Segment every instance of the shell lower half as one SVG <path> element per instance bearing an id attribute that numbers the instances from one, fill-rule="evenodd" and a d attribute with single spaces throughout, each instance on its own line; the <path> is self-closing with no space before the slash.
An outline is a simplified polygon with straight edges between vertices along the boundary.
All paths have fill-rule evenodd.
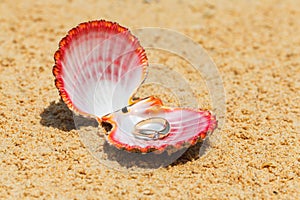
<path id="1" fill-rule="evenodd" d="M 163 106 L 161 100 L 154 97 L 151 97 L 141 100 L 132 105 L 127 107 L 125 113 L 121 110 L 115 112 L 103 117 L 99 121 L 103 124 L 111 123 L 111 130 L 108 131 L 107 140 L 119 149 L 124 149 L 131 152 L 140 152 L 145 153 L 150 152 L 161 153 L 169 147 L 172 147 L 178 149 L 192 145 L 195 145 L 199 140 L 203 140 L 206 136 L 216 128 L 217 122 L 214 116 L 208 111 L 195 110 L 180 108 L 171 108 Z M 170 127 L 168 134 L 164 137 L 160 139 L 141 139 L 134 134 L 136 126 L 139 122 L 149 119 L 154 119 L 164 119 L 169 123 Z"/>
<path id="2" fill-rule="evenodd" d="M 55 84 L 58 89 L 63 100 L 70 109 L 80 114 L 101 117 L 116 110 L 128 105 L 128 103 L 132 102 L 131 97 L 145 78 L 146 74 L 147 59 L 144 50 L 140 45 L 138 40 L 125 28 L 115 23 L 100 20 L 83 23 L 69 31 L 67 36 L 60 41 L 59 49 L 55 54 L 55 65 L 53 68 L 53 73 L 56 79 Z"/>

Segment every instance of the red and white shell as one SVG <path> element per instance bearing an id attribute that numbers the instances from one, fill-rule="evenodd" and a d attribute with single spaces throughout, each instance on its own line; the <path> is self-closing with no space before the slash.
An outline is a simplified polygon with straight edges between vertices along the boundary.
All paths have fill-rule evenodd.
<path id="1" fill-rule="evenodd" d="M 198 141 L 205 138 L 208 132 L 212 132 L 216 127 L 216 119 L 209 111 L 205 111 L 180 108 L 171 108 L 163 106 L 162 101 L 152 96 L 145 99 L 133 100 L 132 98 L 135 92 L 146 77 L 146 69 L 148 65 L 146 55 L 137 38 L 131 34 L 127 28 L 123 27 L 116 23 L 101 20 L 82 23 L 68 32 L 67 36 L 62 39 L 59 44 L 59 48 L 55 54 L 55 65 L 53 68 L 53 73 L 55 77 L 55 84 L 59 91 L 62 99 L 71 110 L 82 115 L 96 118 L 104 126 L 110 125 L 106 138 L 109 143 L 119 148 L 129 151 L 146 153 L 153 151 L 162 152 L 168 147 L 181 148 L 187 144 L 194 145 Z"/>

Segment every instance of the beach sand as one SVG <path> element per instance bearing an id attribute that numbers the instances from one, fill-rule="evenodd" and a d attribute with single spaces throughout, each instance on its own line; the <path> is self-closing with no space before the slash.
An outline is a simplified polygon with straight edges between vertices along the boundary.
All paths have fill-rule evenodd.
<path id="1" fill-rule="evenodd" d="M 36 198 L 53 199 L 292 199 L 300 198 L 300 105 L 300 2 L 296 0 L 280 1 L 276 0 L 256 1 L 233 0 L 229 1 L 214 0 L 210 1 L 151 0 L 101 1 L 90 0 L 86 1 L 37 1 L 5 0 L 0 2 L 0 168 L 0 199 L 32 199 Z M 68 30 L 82 22 L 97 19 L 104 19 L 117 22 L 131 29 L 146 27 L 159 27 L 172 29 L 186 35 L 203 47 L 214 61 L 222 78 L 226 95 L 226 121 L 222 127 L 212 135 L 211 143 L 205 154 L 199 157 L 195 155 L 183 157 L 173 164 L 166 167 L 142 172 L 129 172 L 119 171 L 97 160 L 89 151 L 74 123 L 72 114 L 61 101 L 55 85 L 52 70 L 54 63 L 53 54 L 57 50 L 60 39 L 66 35 Z M 203 109 L 213 109 L 205 83 L 199 83 L 199 78 L 184 70 L 180 74 L 196 87 L 194 93 Z M 167 53 L 158 53 L 154 51 L 149 53 L 149 60 L 175 66 L 178 61 Z M 140 94 L 155 92 L 168 104 L 172 105 L 171 91 L 163 88 L 159 90 L 149 85 Z M 163 79 L 166 74 L 162 73 L 158 78 Z"/>

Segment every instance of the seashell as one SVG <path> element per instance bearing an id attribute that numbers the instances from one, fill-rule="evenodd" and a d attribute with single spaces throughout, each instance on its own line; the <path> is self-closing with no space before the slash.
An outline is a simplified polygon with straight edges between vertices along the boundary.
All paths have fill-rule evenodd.
<path id="1" fill-rule="evenodd" d="M 207 133 L 212 132 L 216 127 L 217 123 L 215 118 L 209 111 L 205 111 L 181 108 L 172 108 L 164 106 L 161 100 L 152 96 L 147 98 L 134 100 L 133 95 L 146 77 L 147 59 L 146 55 L 137 38 L 131 34 L 127 28 L 123 27 L 116 23 L 101 20 L 86 22 L 81 24 L 69 31 L 67 36 L 62 39 L 59 44 L 59 48 L 55 54 L 55 65 L 53 68 L 53 73 L 55 77 L 55 84 L 59 91 L 61 98 L 71 110 L 82 115 L 96 118 L 105 129 L 107 131 L 106 138 L 108 142 L 118 148 L 133 152 L 140 152 L 145 153 L 153 151 L 162 152 L 168 147 L 182 148 L 186 144 L 193 145 L 206 137 Z"/>

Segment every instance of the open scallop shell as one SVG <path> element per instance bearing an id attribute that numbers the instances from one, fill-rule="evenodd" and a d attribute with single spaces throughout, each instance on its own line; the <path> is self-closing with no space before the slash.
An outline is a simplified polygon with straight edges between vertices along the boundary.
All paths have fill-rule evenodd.
<path id="1" fill-rule="evenodd" d="M 216 126 L 216 121 L 214 116 L 208 111 L 197 110 L 178 108 L 171 108 L 163 106 L 161 100 L 153 97 L 143 99 L 133 100 L 132 96 L 145 78 L 146 74 L 147 58 L 144 50 L 140 45 L 136 37 L 131 34 L 127 29 L 115 23 L 100 20 L 83 23 L 69 31 L 68 35 L 62 39 L 59 45 L 59 49 L 55 54 L 55 65 L 53 69 L 53 73 L 56 79 L 55 83 L 63 100 L 70 109 L 82 115 L 91 116 L 98 119 L 100 123 L 107 131 L 106 141 L 118 148 L 134 152 L 140 152 L 144 153 L 153 151 L 162 152 L 168 147 L 182 148 L 186 145 L 193 145 L 198 141 L 205 138 L 206 134 L 214 130 Z"/>

